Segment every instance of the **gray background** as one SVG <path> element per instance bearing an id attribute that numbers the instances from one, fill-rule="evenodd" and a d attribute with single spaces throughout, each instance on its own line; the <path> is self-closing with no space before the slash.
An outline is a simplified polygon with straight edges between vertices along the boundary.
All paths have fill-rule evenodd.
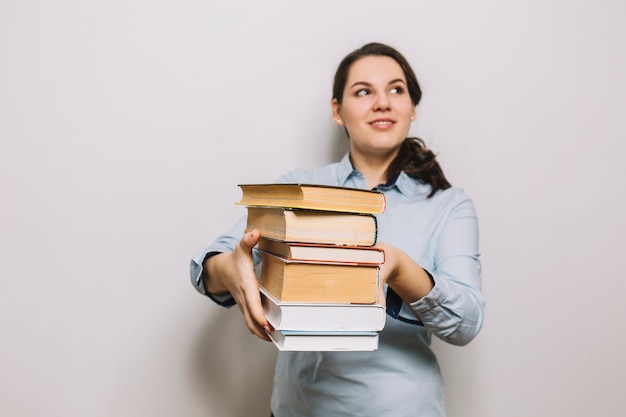
<path id="1" fill-rule="evenodd" d="M 294 166 L 310 167 L 337 160 L 346 142 L 332 122 L 329 104 L 332 75 L 339 60 L 350 50 L 375 39 L 398 47 L 413 64 L 425 92 L 414 129 L 436 151 L 451 182 L 466 189 L 476 204 L 480 220 L 486 315 L 485 327 L 476 340 L 463 349 L 435 343 L 447 384 L 450 417 L 624 416 L 625 412 L 624 256 L 625 216 L 624 168 L 626 91 L 626 7 L 622 1 L 333 1 L 248 1 L 230 2 L 154 0 L 71 1 L 3 0 L 0 11 L 0 414 L 18 416 L 267 416 L 275 348 L 249 335 L 237 310 L 222 310 L 193 291 L 188 276 L 189 258 L 240 216 L 238 183 L 271 181 Z"/>

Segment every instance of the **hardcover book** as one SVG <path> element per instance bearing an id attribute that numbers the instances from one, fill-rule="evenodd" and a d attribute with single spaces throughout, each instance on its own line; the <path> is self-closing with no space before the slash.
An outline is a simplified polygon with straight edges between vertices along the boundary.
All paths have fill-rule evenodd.
<path id="1" fill-rule="evenodd" d="M 385 308 L 380 304 L 311 303 L 291 302 L 281 302 L 271 295 L 266 289 L 260 286 L 262 302 L 266 317 L 274 329 L 283 330 L 320 331 L 379 331 L 384 328 L 386 317 Z"/>
<path id="2" fill-rule="evenodd" d="M 292 260 L 318 261 L 327 262 L 354 263 L 380 264 L 384 263 L 385 257 L 384 251 L 378 248 L 366 246 L 353 246 L 320 244 L 316 244 L 296 242 L 287 242 L 261 237 L 257 249 Z"/>
<path id="3" fill-rule="evenodd" d="M 353 246 L 372 246 L 376 243 L 377 235 L 377 221 L 375 215 L 345 213 L 321 211 L 265 207 L 248 207 L 248 211 L 246 232 L 257 228 L 263 237 L 290 242 L 313 243 Z"/>
<path id="4" fill-rule="evenodd" d="M 341 303 L 370 304 L 377 302 L 378 288 L 378 275 L 379 269 L 378 265 L 358 264 L 325 263 L 309 261 L 295 261 L 259 251 L 262 259 L 259 282 L 276 299 L 280 301 L 306 302 L 317 303 Z"/>
<path id="5" fill-rule="evenodd" d="M 249 206 L 264 206 L 281 207 L 359 213 L 379 214 L 384 211 L 386 202 L 384 194 L 378 191 L 345 187 L 311 184 L 269 183 L 271 184 L 239 184 L 242 191 L 242 197 L 238 204 Z"/>
<path id="6" fill-rule="evenodd" d="M 377 350 L 379 336 L 377 332 L 317 332 L 305 331 L 276 330 L 267 333 L 279 350 L 284 351 L 370 351 Z"/>

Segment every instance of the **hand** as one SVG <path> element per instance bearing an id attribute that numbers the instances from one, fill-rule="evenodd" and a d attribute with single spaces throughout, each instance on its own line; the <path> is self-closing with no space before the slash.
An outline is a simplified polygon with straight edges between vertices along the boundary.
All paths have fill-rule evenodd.
<path id="1" fill-rule="evenodd" d="M 383 243 L 379 242 L 376 246 L 381 249 L 385 252 L 385 262 L 379 266 L 379 280 L 378 303 L 386 307 L 385 285 L 388 285 L 389 278 L 394 268 L 392 264 L 395 261 L 396 257 L 393 252 L 397 249 L 390 245 Z"/>
<path id="2" fill-rule="evenodd" d="M 260 237 L 260 233 L 256 230 L 245 234 L 233 251 L 216 255 L 208 259 L 205 269 L 205 288 L 211 293 L 215 294 L 227 292 L 231 294 L 244 317 L 245 322 L 251 333 L 264 340 L 270 341 L 266 331 L 272 331 L 271 326 L 265 317 L 264 311 L 261 302 L 258 281 L 254 271 L 252 252 Z"/>
<path id="3" fill-rule="evenodd" d="M 434 283 L 426 272 L 402 250 L 393 246 L 383 243 L 378 243 L 376 246 L 384 250 L 385 254 L 385 262 L 380 266 L 379 275 L 379 301 L 385 301 L 384 292 L 383 293 L 385 284 L 392 288 L 406 303 L 410 303 L 419 299 L 425 296 L 432 290 Z"/>

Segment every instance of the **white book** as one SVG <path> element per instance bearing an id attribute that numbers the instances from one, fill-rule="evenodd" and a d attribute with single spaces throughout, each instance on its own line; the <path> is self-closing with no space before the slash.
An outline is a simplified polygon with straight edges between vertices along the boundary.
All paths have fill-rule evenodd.
<path id="1" fill-rule="evenodd" d="M 321 332 L 305 331 L 275 330 L 268 333 L 269 336 L 278 349 L 282 351 L 370 351 L 377 350 L 379 336 L 377 332 Z"/>
<path id="2" fill-rule="evenodd" d="M 289 302 L 280 302 L 260 285 L 261 297 L 266 317 L 274 329 L 284 330 L 317 331 L 379 331 L 384 328 L 386 317 L 385 307 L 379 304 L 311 303 Z"/>

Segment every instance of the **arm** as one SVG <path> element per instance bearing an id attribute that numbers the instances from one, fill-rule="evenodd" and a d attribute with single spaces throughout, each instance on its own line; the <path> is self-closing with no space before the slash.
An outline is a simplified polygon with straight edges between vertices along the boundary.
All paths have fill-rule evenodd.
<path id="1" fill-rule="evenodd" d="M 414 261 L 402 250 L 393 246 L 382 243 L 376 245 L 384 250 L 386 261 L 380 267 L 381 284 L 386 284 L 394 290 L 402 299 L 405 303 L 409 304 L 413 301 L 421 299 L 430 293 L 434 286 L 434 282 L 430 275 L 418 264 Z"/>
<path id="2" fill-rule="evenodd" d="M 382 284 L 386 283 L 398 294 L 425 326 L 441 339 L 455 345 L 464 345 L 470 342 L 477 334 L 482 326 L 484 302 L 480 287 L 480 263 L 478 257 L 478 230 L 476 214 L 471 200 L 464 200 L 455 206 L 443 221 L 435 242 L 434 259 L 430 272 L 433 278 L 416 262 L 402 250 L 388 245 L 378 244 L 385 249 L 386 261 L 381 270 L 381 278 Z"/>

